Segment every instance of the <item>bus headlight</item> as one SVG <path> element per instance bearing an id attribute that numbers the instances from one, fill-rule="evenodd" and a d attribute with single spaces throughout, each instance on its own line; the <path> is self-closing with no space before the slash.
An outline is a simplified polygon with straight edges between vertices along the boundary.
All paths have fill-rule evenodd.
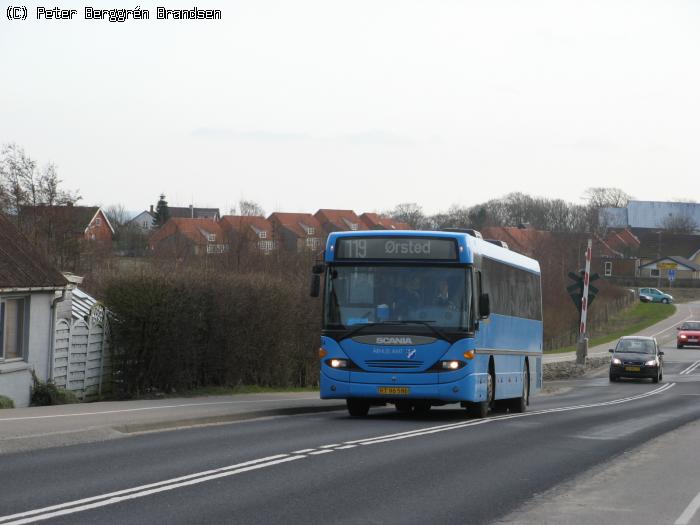
<path id="1" fill-rule="evenodd" d="M 460 361 L 455 360 L 452 360 L 448 361 L 442 361 L 442 368 L 445 370 L 457 370 L 461 368 L 465 365 L 465 363 Z"/>
<path id="2" fill-rule="evenodd" d="M 348 360 L 344 359 L 333 358 L 333 359 L 328 360 L 327 363 L 330 367 L 335 368 L 347 368 L 348 364 Z"/>

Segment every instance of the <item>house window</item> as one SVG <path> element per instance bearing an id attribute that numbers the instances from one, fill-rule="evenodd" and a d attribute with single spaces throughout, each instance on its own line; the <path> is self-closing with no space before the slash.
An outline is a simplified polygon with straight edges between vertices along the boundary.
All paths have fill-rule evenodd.
<path id="1" fill-rule="evenodd" d="M 28 302 L 26 298 L 13 298 L 0 301 L 0 360 L 17 359 L 23 358 L 25 354 L 28 310 Z"/>
<path id="2" fill-rule="evenodd" d="M 95 219 L 95 226 L 98 226 L 98 228 L 101 224 L 101 217 L 100 219 L 99 217 Z"/>
<path id="3" fill-rule="evenodd" d="M 259 234 L 258 233 L 260 239 L 266 239 L 267 237 L 267 232 L 265 231 L 260 231 Z"/>
<path id="4" fill-rule="evenodd" d="M 306 239 L 306 247 L 310 249 L 314 249 L 318 248 L 319 244 L 319 239 L 314 237 L 310 237 Z"/>
<path id="5" fill-rule="evenodd" d="M 659 277 L 659 269 L 650 269 L 650 276 L 653 277 Z"/>
<path id="6" fill-rule="evenodd" d="M 227 251 L 227 245 L 223 244 L 208 244 L 207 247 L 207 253 L 210 254 L 218 254 L 223 253 Z"/>
<path id="7" fill-rule="evenodd" d="M 266 240 L 268 241 L 259 241 L 258 246 L 261 251 L 266 252 L 266 253 L 271 251 L 274 250 L 274 242 L 270 240 Z"/>
<path id="8" fill-rule="evenodd" d="M 306 226 L 304 229 L 307 235 L 314 235 L 315 233 L 315 228 Z"/>
<path id="9" fill-rule="evenodd" d="M 215 242 L 216 240 L 216 235 L 214 234 L 209 234 L 208 232 L 207 237 L 208 242 Z"/>
<path id="10" fill-rule="evenodd" d="M 607 278 L 608 277 L 612 276 L 612 262 L 605 262 L 604 267 L 604 274 Z"/>
<path id="11" fill-rule="evenodd" d="M 353 231 L 357 231 L 358 229 L 358 224 L 354 223 L 351 223 L 350 226 L 350 230 Z"/>

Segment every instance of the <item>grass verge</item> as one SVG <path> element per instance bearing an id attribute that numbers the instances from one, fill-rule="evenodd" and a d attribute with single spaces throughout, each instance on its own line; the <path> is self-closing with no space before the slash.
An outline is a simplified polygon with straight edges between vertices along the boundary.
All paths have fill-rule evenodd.
<path id="1" fill-rule="evenodd" d="M 634 306 L 615 315 L 603 326 L 598 329 L 602 334 L 589 340 L 589 347 L 592 347 L 616 340 L 622 336 L 634 334 L 667 318 L 674 314 L 676 310 L 675 306 L 671 304 L 649 303 L 638 303 Z M 574 345 L 545 351 L 545 354 L 560 353 L 575 351 L 577 346 Z"/>

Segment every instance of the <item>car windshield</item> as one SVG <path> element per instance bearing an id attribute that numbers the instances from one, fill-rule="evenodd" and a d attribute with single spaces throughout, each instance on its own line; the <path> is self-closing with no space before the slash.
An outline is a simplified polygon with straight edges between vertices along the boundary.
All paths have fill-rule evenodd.
<path id="1" fill-rule="evenodd" d="M 359 265 L 355 266 L 333 266 L 328 271 L 325 299 L 325 325 L 329 328 L 345 328 L 373 323 L 390 323 L 415 321 L 436 327 L 466 330 L 469 325 L 471 301 L 471 286 L 470 269 L 462 267 L 439 267 L 415 266 L 409 267 L 382 265 Z"/>
<path id="2" fill-rule="evenodd" d="M 684 323 L 681 327 L 682 330 L 685 330 L 700 331 L 700 322 L 686 322 L 688 323 Z"/>
<path id="3" fill-rule="evenodd" d="M 655 354 L 655 346 L 654 342 L 650 340 L 632 339 L 623 339 L 618 342 L 616 352 L 650 354 Z"/>

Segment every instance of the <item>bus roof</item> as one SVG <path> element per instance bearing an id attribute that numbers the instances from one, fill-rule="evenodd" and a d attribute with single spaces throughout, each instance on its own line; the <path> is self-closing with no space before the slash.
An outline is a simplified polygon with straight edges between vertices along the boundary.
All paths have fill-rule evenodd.
<path id="1" fill-rule="evenodd" d="M 326 263 L 335 261 L 335 248 L 338 238 L 348 238 L 359 237 L 363 238 L 378 237 L 413 237 L 455 239 L 459 247 L 459 262 L 467 264 L 474 263 L 474 255 L 479 255 L 530 271 L 539 274 L 541 269 L 538 261 L 518 253 L 462 232 L 457 232 L 410 230 L 372 230 L 368 231 L 334 232 L 328 236 L 324 259 Z"/>

